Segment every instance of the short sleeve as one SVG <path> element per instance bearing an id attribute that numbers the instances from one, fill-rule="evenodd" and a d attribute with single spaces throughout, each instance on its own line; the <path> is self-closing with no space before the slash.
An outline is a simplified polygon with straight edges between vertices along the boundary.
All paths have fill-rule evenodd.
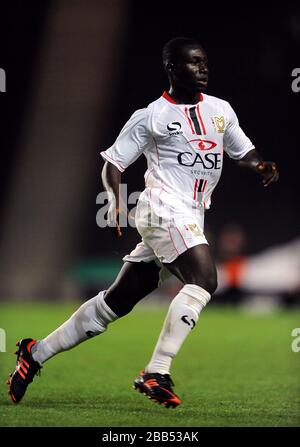
<path id="1" fill-rule="evenodd" d="M 109 148 L 107 150 L 100 153 L 103 158 L 113 164 L 122 172 L 140 156 L 153 142 L 150 131 L 148 128 L 148 109 L 140 109 L 133 114 L 124 126 L 121 131 L 114 144 Z"/>
<path id="2" fill-rule="evenodd" d="M 227 102 L 228 106 L 227 115 L 227 120 L 228 120 L 224 135 L 224 148 L 225 152 L 229 155 L 229 157 L 235 160 L 239 160 L 245 156 L 250 150 L 254 149 L 254 146 L 249 138 L 245 134 L 239 125 L 238 119 L 234 111 L 231 106 Z"/>

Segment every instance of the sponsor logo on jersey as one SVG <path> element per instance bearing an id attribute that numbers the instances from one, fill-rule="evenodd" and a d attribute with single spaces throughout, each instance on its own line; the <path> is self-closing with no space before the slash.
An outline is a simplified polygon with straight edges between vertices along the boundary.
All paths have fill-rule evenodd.
<path id="1" fill-rule="evenodd" d="M 197 139 L 193 139 L 188 141 L 187 143 L 194 143 L 193 146 L 196 149 L 198 149 L 202 151 L 208 151 L 214 149 L 216 146 L 218 144 L 212 141 L 198 138 Z"/>
<path id="2" fill-rule="evenodd" d="M 222 157 L 221 153 L 206 153 L 202 156 L 200 153 L 196 154 L 191 152 L 186 151 L 178 154 L 177 159 L 179 164 L 183 166 L 192 167 L 196 164 L 201 164 L 203 168 L 208 170 L 213 169 L 217 169 L 215 170 L 221 169 Z"/>
<path id="3" fill-rule="evenodd" d="M 225 129 L 225 120 L 224 116 L 214 116 L 213 119 L 213 123 L 218 133 L 224 133 Z"/>
<path id="4" fill-rule="evenodd" d="M 195 151 L 200 151 L 200 153 L 196 153 L 188 151 L 182 152 L 178 154 L 177 159 L 179 164 L 183 166 L 193 167 L 196 164 L 202 164 L 202 168 L 210 170 L 211 169 L 221 169 L 222 157 L 220 152 L 214 153 L 208 152 L 214 149 L 218 145 L 215 142 L 198 138 L 197 139 L 188 140 L 187 144 L 190 144 Z"/>
<path id="5" fill-rule="evenodd" d="M 182 127 L 180 122 L 170 122 L 167 126 L 168 131 L 170 136 L 179 135 L 183 134 L 183 131 L 181 131 L 181 127 Z"/>

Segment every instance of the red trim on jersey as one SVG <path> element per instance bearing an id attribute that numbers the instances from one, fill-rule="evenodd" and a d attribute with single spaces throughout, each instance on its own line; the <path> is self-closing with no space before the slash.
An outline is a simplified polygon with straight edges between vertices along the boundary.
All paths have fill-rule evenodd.
<path id="1" fill-rule="evenodd" d="M 170 227 L 169 225 L 168 227 L 169 235 L 175 249 L 178 255 L 179 255 L 179 253 L 175 245 L 171 234 Z"/>
<path id="2" fill-rule="evenodd" d="M 161 188 L 158 198 L 161 202 L 160 196 L 163 191 L 165 191 L 163 182 Z"/>
<path id="3" fill-rule="evenodd" d="M 153 210 L 152 202 L 152 198 L 151 191 L 152 188 L 149 189 L 150 197 L 150 206 Z"/>
<path id="4" fill-rule="evenodd" d="M 119 163 L 114 160 L 108 155 L 107 156 L 106 152 L 101 152 L 100 155 L 108 161 L 113 164 L 122 172 L 126 171 L 125 170 L 125 168 Z"/>
<path id="5" fill-rule="evenodd" d="M 206 135 L 206 130 L 204 124 L 204 123 L 201 116 L 200 111 L 199 105 L 197 105 L 196 109 L 198 116 L 203 132 L 204 135 Z"/>
<path id="6" fill-rule="evenodd" d="M 176 227 L 176 228 L 180 235 L 183 241 L 186 248 L 189 248 L 186 243 L 182 234 L 177 226 Z"/>
<path id="7" fill-rule="evenodd" d="M 184 111 L 187 118 L 193 134 L 195 134 L 195 132 L 192 121 L 190 118 L 189 114 L 188 113 L 188 109 L 189 108 L 185 107 Z"/>
<path id="8" fill-rule="evenodd" d="M 204 180 L 201 192 L 204 192 L 207 182 L 207 180 Z"/>
<path id="9" fill-rule="evenodd" d="M 145 187 L 147 185 L 147 181 L 149 177 L 149 176 L 153 170 L 155 168 L 151 168 L 148 173 L 145 179 Z"/>
<path id="10" fill-rule="evenodd" d="M 166 98 L 165 99 L 171 103 L 176 104 L 177 104 L 169 94 L 167 91 L 164 91 L 162 95 L 162 97 Z"/>
<path id="11" fill-rule="evenodd" d="M 194 192 L 193 199 L 196 200 L 197 191 L 199 180 L 200 179 L 196 179 L 194 187 Z"/>

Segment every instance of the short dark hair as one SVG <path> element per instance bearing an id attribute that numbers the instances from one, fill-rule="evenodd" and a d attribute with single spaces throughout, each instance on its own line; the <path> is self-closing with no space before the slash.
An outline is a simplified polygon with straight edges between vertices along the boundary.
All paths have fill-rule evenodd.
<path id="1" fill-rule="evenodd" d="M 198 40 L 194 38 L 184 37 L 177 37 L 170 40 L 163 46 L 162 53 L 162 58 L 164 67 L 166 67 L 167 63 L 172 62 L 175 60 L 178 53 L 181 48 L 190 46 L 191 47 L 198 47 L 202 48 L 202 47 Z"/>

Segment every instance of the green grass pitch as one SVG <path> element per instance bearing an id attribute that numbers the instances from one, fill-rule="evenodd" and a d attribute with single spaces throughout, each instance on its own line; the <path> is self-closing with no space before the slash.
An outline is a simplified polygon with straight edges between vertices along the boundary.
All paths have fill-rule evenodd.
<path id="1" fill-rule="evenodd" d="M 22 303 L 6 304 L 0 304 L 0 326 L 6 330 L 7 338 L 6 344 L 7 352 L 0 353 L 0 426 L 89 426 L 106 427 L 123 426 L 164 427 L 241 426 L 300 426 L 300 353 L 294 353 L 291 348 L 293 328 L 300 326 L 300 311 L 282 311 L 266 315 L 252 315 L 233 308 L 218 308 L 211 305 L 202 312 L 197 326 L 191 333 L 173 363 L 172 376 L 176 385 L 175 390 L 182 399 L 184 404 L 175 409 L 167 409 L 151 402 L 132 388 L 133 379 L 149 359 L 165 316 L 166 308 L 147 307 L 140 305 L 128 316 L 112 324 L 107 332 L 82 344 L 73 350 L 60 354 L 44 365 L 41 376 L 35 378 L 22 402 L 17 405 L 12 404 L 5 390 L 5 381 L 15 362 L 14 343 L 18 338 L 29 337 L 41 338 L 59 325 L 77 308 L 78 304 L 26 304 Z"/>

